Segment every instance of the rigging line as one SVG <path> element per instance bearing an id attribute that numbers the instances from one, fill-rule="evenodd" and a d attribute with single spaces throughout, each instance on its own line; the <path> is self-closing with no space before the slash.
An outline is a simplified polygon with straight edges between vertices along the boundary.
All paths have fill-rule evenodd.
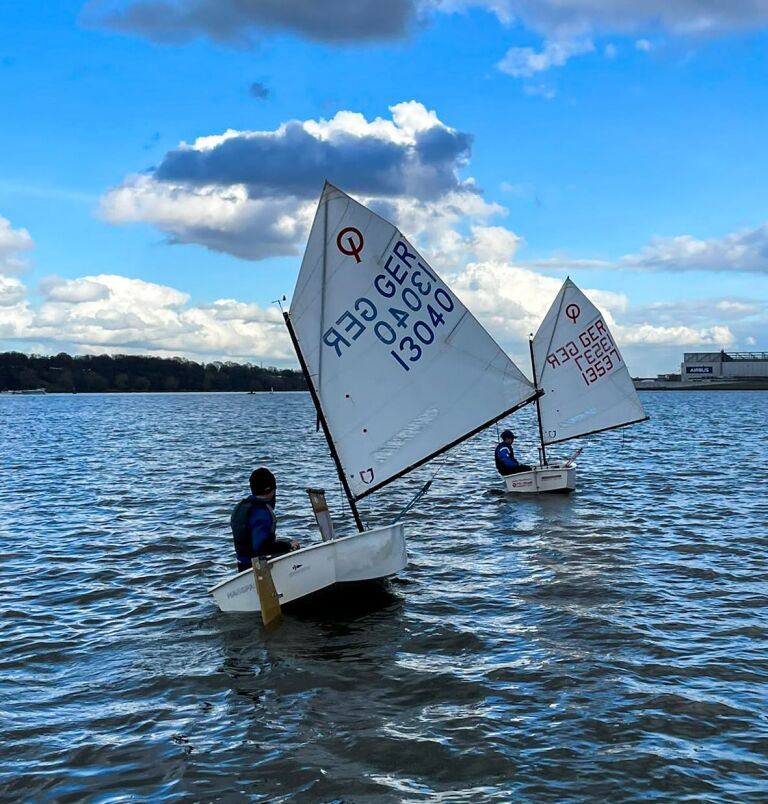
<path id="1" fill-rule="evenodd" d="M 401 520 L 415 505 L 422 496 L 428 491 L 436 477 L 444 467 L 447 461 L 447 453 L 436 469 L 432 476 L 401 511 L 394 520 L 392 524 L 395 524 Z"/>

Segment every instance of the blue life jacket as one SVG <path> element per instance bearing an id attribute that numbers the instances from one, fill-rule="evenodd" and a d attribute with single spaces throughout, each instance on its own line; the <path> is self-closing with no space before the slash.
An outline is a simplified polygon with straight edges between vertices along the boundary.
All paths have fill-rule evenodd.
<path id="1" fill-rule="evenodd" d="M 513 449 L 502 441 L 495 447 L 495 462 L 497 470 L 501 475 L 507 475 L 513 470 L 519 467 L 519 462 L 515 459 Z"/>
<path id="2" fill-rule="evenodd" d="M 253 557 L 268 554 L 275 541 L 276 521 L 272 505 L 264 500 L 252 495 L 243 499 L 235 506 L 230 521 L 238 564 L 250 565 Z"/>

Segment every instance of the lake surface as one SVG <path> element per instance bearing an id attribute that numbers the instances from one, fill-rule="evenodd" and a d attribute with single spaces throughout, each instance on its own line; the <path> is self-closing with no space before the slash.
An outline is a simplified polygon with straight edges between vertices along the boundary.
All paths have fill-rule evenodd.
<path id="1" fill-rule="evenodd" d="M 439 802 L 622 800 L 768 801 L 768 470 L 765 447 L 768 394 L 759 392 L 655 393 L 641 394 L 651 422 L 583 440 L 577 492 L 568 497 L 506 497 L 492 463 L 495 427 L 361 503 L 362 517 L 372 525 L 392 519 L 439 466 L 435 484 L 407 518 L 410 565 L 385 593 L 343 596 L 286 618 L 278 630 L 265 635 L 257 615 L 219 613 L 206 590 L 235 566 L 227 520 L 254 467 L 268 464 L 278 477 L 279 531 L 306 541 L 317 538 L 304 488 L 324 484 L 339 529 L 350 529 L 338 482 L 307 394 L 205 394 L 0 397 L 0 718 L 0 797 L 5 800 L 122 802 L 128 800 Z M 503 422 L 518 433 L 518 456 L 535 460 L 534 415 L 529 407 Z"/>

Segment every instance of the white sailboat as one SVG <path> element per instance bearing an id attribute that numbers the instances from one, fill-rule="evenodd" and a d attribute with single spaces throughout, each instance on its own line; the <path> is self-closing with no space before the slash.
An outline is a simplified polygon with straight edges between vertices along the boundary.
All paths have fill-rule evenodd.
<path id="1" fill-rule="evenodd" d="M 571 492 L 576 486 L 576 466 L 574 461 L 581 449 L 565 460 L 547 461 L 546 446 L 640 422 L 647 418 L 625 363 L 601 313 L 568 277 L 530 343 L 531 359 L 534 385 L 545 393 L 536 399 L 540 444 L 539 463 L 529 471 L 505 476 L 507 491 L 516 493 L 545 492 Z"/>
<path id="2" fill-rule="evenodd" d="M 405 237 L 395 226 L 326 182 L 309 238 L 289 310 L 284 317 L 358 531 L 337 539 L 320 491 L 309 490 L 324 541 L 269 560 L 261 569 L 271 572 L 276 600 L 283 604 L 337 583 L 389 577 L 406 567 L 405 530 L 401 522 L 365 529 L 355 503 L 536 398 L 538 392 Z M 249 570 L 222 581 L 210 590 L 222 611 L 263 611 L 257 583 L 258 572 Z"/>

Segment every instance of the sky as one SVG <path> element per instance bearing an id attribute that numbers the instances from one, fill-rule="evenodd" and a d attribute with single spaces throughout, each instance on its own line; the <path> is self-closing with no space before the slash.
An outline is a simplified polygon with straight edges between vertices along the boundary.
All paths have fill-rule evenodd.
<path id="1" fill-rule="evenodd" d="M 768 0 L 350 0 L 61 0 L 55 3 L 0 0 L 0 349 L 42 354 L 150 354 L 295 367 L 297 363 L 274 300 L 290 297 L 323 181 L 328 180 L 396 223 L 526 373 L 528 337 L 538 326 L 567 275 L 602 309 L 634 377 L 678 371 L 684 351 L 768 351 Z"/>

